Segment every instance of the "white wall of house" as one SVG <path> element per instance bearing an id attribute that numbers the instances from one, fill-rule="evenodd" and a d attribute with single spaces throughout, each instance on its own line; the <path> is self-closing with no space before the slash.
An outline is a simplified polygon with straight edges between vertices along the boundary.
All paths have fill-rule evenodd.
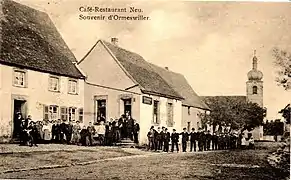
<path id="1" fill-rule="evenodd" d="M 121 115 L 124 114 L 124 103 L 122 99 L 120 98 L 126 98 L 124 97 L 132 98 L 132 117 L 138 121 L 139 123 L 140 115 L 140 110 L 139 95 L 137 94 L 132 93 L 128 92 L 124 92 L 96 86 L 85 83 L 85 94 L 84 99 L 85 105 L 84 109 L 85 119 L 85 123 L 92 122 L 96 121 L 97 117 L 97 106 L 96 101 L 98 100 L 102 100 L 102 99 L 106 100 L 106 119 L 110 121 L 110 118 L 120 118 Z M 134 89 L 133 91 L 139 91 L 138 89 Z"/>
<path id="2" fill-rule="evenodd" d="M 168 132 L 172 132 L 173 129 L 176 129 L 179 133 L 182 129 L 181 125 L 182 113 L 182 105 L 181 101 L 175 100 L 170 99 L 162 97 L 147 95 L 142 95 L 140 99 L 140 128 L 141 126 L 140 135 L 140 142 L 143 144 L 148 142 L 147 139 L 147 134 L 151 126 L 154 126 L 155 128 L 156 129 L 163 126 L 168 128 Z M 146 96 L 152 98 L 153 102 L 155 100 L 159 101 L 159 123 L 155 123 L 153 119 L 154 106 L 152 101 L 151 105 L 143 103 L 142 100 L 142 96 Z M 173 105 L 173 126 L 168 126 L 167 123 L 168 116 L 167 107 L 167 103 L 172 103 Z"/>
<path id="3" fill-rule="evenodd" d="M 79 64 L 80 69 L 86 74 L 87 78 L 86 80 L 91 83 L 92 83 L 109 87 L 117 88 L 125 90 L 127 88 L 134 86 L 135 84 L 126 74 L 119 65 L 110 54 L 102 44 L 99 41 L 95 47 L 86 58 L 86 59 Z"/>
<path id="4" fill-rule="evenodd" d="M 0 65 L 0 98 L 1 102 L 0 115 L 0 136 L 7 135 L 11 135 L 13 127 L 13 119 L 14 99 L 22 100 L 26 101 L 25 115 L 31 115 L 33 120 L 43 120 L 44 116 L 44 105 L 56 105 L 58 106 L 82 108 L 84 107 L 84 80 L 77 80 L 77 94 L 68 94 L 68 82 L 69 78 L 62 76 L 56 76 L 60 78 L 60 86 L 59 92 L 54 92 L 49 90 L 49 80 L 50 74 L 30 70 L 22 69 L 26 75 L 26 83 L 25 87 L 16 87 L 14 84 L 14 70 L 18 70 L 20 69 L 9 66 L 4 65 Z"/>
<path id="5" fill-rule="evenodd" d="M 192 128 L 195 128 L 195 130 L 198 130 L 201 125 L 201 118 L 197 115 L 200 113 L 205 113 L 205 110 L 199 109 L 200 108 L 190 107 L 188 110 L 188 106 L 182 106 L 182 127 L 187 128 L 188 128 L 188 121 L 190 124 L 190 132 Z"/>
<path id="6" fill-rule="evenodd" d="M 121 98 L 127 95 L 132 96 L 132 117 L 138 120 L 140 119 L 139 110 L 139 94 L 141 93 L 139 87 L 135 87 L 128 90 L 128 92 L 125 91 L 126 88 L 133 87 L 135 84 L 131 78 L 123 71 L 120 65 L 114 59 L 101 42 L 98 42 L 95 47 L 86 58 L 78 65 L 80 69 L 84 72 L 86 76 L 85 91 L 85 117 L 86 121 L 94 121 L 96 117 L 96 108 L 95 101 L 98 99 L 106 99 L 107 103 L 106 111 L 106 117 L 108 121 L 111 118 L 118 118 L 124 113 L 123 108 L 123 103 Z"/>

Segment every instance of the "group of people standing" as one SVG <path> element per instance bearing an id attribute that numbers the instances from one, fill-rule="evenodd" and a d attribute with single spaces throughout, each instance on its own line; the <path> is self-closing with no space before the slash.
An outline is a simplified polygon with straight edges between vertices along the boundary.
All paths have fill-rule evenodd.
<path id="1" fill-rule="evenodd" d="M 190 152 L 198 150 L 199 151 L 219 150 L 234 149 L 240 148 L 241 149 L 246 149 L 246 141 L 250 142 L 249 143 L 250 147 L 254 146 L 253 136 L 249 133 L 247 139 L 243 133 L 238 134 L 234 132 L 229 131 L 221 132 L 214 132 L 212 135 L 209 130 L 207 131 L 200 129 L 196 132 L 194 127 L 191 132 L 187 132 L 187 128 L 183 128 L 183 132 L 180 133 L 176 132 L 176 129 L 173 129 L 172 133 L 168 132 L 168 129 L 164 127 L 160 128 L 159 126 L 156 131 L 153 125 L 149 131 L 147 135 L 148 139 L 148 149 L 156 151 L 161 150 L 165 152 L 169 152 L 169 145 L 171 142 L 171 152 L 174 152 L 175 147 L 177 152 L 179 152 L 179 141 L 181 135 L 182 145 L 182 151 L 186 153 L 188 144 L 190 145 Z"/>
<path id="2" fill-rule="evenodd" d="M 24 119 L 21 114 L 18 114 L 17 117 L 18 136 L 20 140 L 20 145 L 28 145 L 33 146 L 42 143 L 48 143 L 71 144 L 88 146 L 97 145 L 114 145 L 122 140 L 120 139 L 128 138 L 132 140 L 136 143 L 138 143 L 139 124 L 127 114 L 128 115 L 122 115 L 120 119 L 111 120 L 110 122 L 103 119 L 98 121 L 93 124 L 90 121 L 88 126 L 82 124 L 78 121 L 74 122 L 70 121 L 61 121 L 60 119 L 53 121 L 44 120 L 42 121 L 33 121 L 30 115 L 28 118 Z"/>

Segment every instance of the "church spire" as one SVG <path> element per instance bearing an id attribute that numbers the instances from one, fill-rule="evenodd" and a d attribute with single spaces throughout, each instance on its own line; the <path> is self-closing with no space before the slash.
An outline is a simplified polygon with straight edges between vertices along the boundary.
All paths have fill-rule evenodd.
<path id="1" fill-rule="evenodd" d="M 258 62 L 257 63 L 258 60 L 256 56 L 256 50 L 254 50 L 253 64 L 253 69 L 256 70 L 257 70 Z"/>

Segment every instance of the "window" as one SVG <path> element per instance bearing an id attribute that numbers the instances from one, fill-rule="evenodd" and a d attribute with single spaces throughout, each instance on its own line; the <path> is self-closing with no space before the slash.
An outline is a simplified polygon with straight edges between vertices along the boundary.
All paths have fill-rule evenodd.
<path id="1" fill-rule="evenodd" d="M 189 106 L 188 109 L 188 115 L 191 115 L 191 110 Z"/>
<path id="2" fill-rule="evenodd" d="M 257 86 L 253 86 L 253 94 L 257 94 Z"/>
<path id="3" fill-rule="evenodd" d="M 21 87 L 25 87 L 25 82 L 26 78 L 25 80 L 26 76 L 25 71 L 15 70 L 14 71 L 14 85 L 17 86 Z"/>
<path id="4" fill-rule="evenodd" d="M 59 78 L 57 77 L 49 77 L 49 90 L 58 92 L 59 90 Z"/>
<path id="5" fill-rule="evenodd" d="M 82 124 L 83 120 L 83 108 L 80 108 L 78 113 L 79 117 L 79 120 Z"/>
<path id="6" fill-rule="evenodd" d="M 75 121 L 76 119 L 76 108 L 72 107 L 69 108 L 69 114 L 68 112 L 69 117 L 69 121 Z"/>
<path id="7" fill-rule="evenodd" d="M 173 127 L 174 123 L 173 118 L 173 104 L 171 103 L 167 103 L 167 126 L 169 127 Z"/>
<path id="8" fill-rule="evenodd" d="M 59 119 L 59 107 L 55 105 L 51 105 L 50 107 L 49 105 L 49 120 L 55 120 Z"/>
<path id="9" fill-rule="evenodd" d="M 66 120 L 67 122 L 68 118 L 68 108 L 64 107 L 61 107 L 61 120 Z"/>
<path id="10" fill-rule="evenodd" d="M 68 93 L 73 94 L 77 94 L 77 80 L 73 80 L 71 78 L 68 82 Z"/>
<path id="11" fill-rule="evenodd" d="M 155 100 L 154 99 L 153 108 L 153 121 L 155 124 L 159 124 L 159 101 Z"/>

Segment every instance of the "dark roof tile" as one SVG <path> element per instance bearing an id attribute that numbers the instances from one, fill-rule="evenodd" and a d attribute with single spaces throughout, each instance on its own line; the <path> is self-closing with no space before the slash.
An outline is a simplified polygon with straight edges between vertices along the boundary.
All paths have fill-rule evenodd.
<path id="1" fill-rule="evenodd" d="M 38 71 L 78 78 L 82 78 L 83 76 L 79 70 L 75 66 L 72 62 L 77 62 L 73 54 L 69 49 L 49 17 L 46 13 L 34 9 L 10 0 L 3 0 L 0 4 L 0 58 L 0 63 L 26 68 Z"/>
<path id="2" fill-rule="evenodd" d="M 172 88 L 153 68 L 147 61 L 145 61 L 143 57 L 137 54 L 124 49 L 105 41 L 102 41 L 109 49 L 114 55 L 121 64 L 126 70 L 142 88 L 144 88 L 142 91 L 149 94 L 163 96 L 176 99 L 183 99 L 183 97 Z"/>
<path id="3" fill-rule="evenodd" d="M 158 73 L 166 80 L 169 85 L 173 87 L 175 91 L 179 93 L 184 99 L 185 100 L 182 100 L 183 105 L 190 106 L 202 109 L 209 110 L 211 109 L 200 99 L 200 98 L 195 91 L 194 91 L 185 78 L 182 74 L 176 73 L 166 69 L 153 64 L 150 65 L 156 70 L 157 74 Z"/>

